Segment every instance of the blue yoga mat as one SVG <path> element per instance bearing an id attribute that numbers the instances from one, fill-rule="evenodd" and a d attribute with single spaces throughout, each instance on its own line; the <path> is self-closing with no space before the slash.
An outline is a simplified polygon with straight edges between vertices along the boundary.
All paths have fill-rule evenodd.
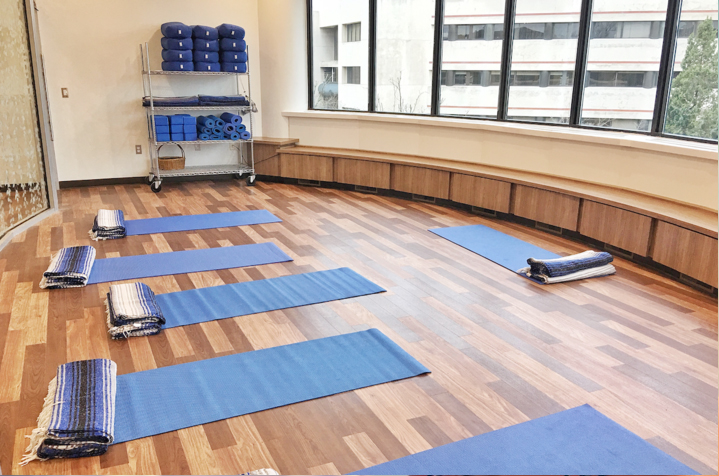
<path id="1" fill-rule="evenodd" d="M 157 295 L 156 299 L 167 322 L 164 327 L 177 327 L 202 322 L 301 306 L 383 292 L 383 289 L 347 267 L 332 270 L 315 272 L 190 290 Z"/>
<path id="2" fill-rule="evenodd" d="M 375 328 L 359 332 L 155 369 L 117 376 L 115 431 L 114 444 L 309 400 L 427 373 L 430 371 Z"/>
<path id="3" fill-rule="evenodd" d="M 143 278 L 242 267 L 289 261 L 293 260 L 273 243 L 262 243 L 247 245 L 182 251 L 123 257 L 99 259 L 94 262 L 87 284 Z"/>
<path id="4" fill-rule="evenodd" d="M 429 231 L 488 259 L 514 272 L 528 266 L 527 259 L 531 257 L 539 259 L 553 259 L 561 256 L 488 227 L 480 225 L 464 226 L 433 229 Z"/>
<path id="5" fill-rule="evenodd" d="M 690 468 L 650 444 L 605 416 L 587 404 L 551 415 L 428 450 L 352 473 L 374 475 L 407 474 L 544 474 L 681 475 L 698 474 Z"/>
<path id="6" fill-rule="evenodd" d="M 206 229 L 263 224 L 281 222 L 281 220 L 267 210 L 244 211 L 208 214 L 175 216 L 132 220 L 127 220 L 125 224 L 127 235 L 137 235 Z"/>

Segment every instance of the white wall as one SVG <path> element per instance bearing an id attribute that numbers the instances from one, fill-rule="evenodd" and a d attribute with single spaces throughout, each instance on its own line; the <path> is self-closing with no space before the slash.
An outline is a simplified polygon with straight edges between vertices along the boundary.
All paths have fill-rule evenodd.
<path id="1" fill-rule="evenodd" d="M 47 80 L 59 181 L 65 181 L 144 176 L 150 171 L 145 113 L 141 106 L 142 88 L 139 43 L 150 42 L 152 69 L 160 69 L 160 24 L 170 21 L 216 26 L 222 23 L 238 24 L 246 29 L 252 75 L 252 97 L 261 112 L 255 116 L 254 136 L 262 136 L 261 63 L 258 12 L 258 3 L 272 3 L 265 0 L 219 0 L 201 2 L 194 0 L 126 0 L 112 2 L 87 0 L 60 1 L 36 0 Z M 229 77 L 154 77 L 158 80 L 158 92 L 166 95 L 203 94 L 235 94 L 233 79 Z M 202 145 L 202 151 L 188 150 L 188 165 L 229 162 L 236 159 L 226 144 Z M 135 155 L 135 144 L 142 145 L 143 155 Z M 69 98 L 60 97 L 63 86 L 69 89 Z"/>

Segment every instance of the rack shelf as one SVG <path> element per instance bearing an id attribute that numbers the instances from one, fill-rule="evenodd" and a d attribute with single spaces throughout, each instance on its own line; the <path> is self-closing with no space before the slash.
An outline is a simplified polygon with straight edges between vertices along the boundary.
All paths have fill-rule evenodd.
<path id="1" fill-rule="evenodd" d="M 246 111 L 251 110 L 251 106 L 192 106 L 172 107 L 153 105 L 152 107 L 156 110 L 182 111 L 191 110 L 196 110 L 200 111 L 205 110 L 239 110 Z M 149 109 L 152 106 L 147 105 L 143 108 Z"/>
<path id="2" fill-rule="evenodd" d="M 188 166 L 183 169 L 162 171 L 163 176 L 169 177 L 192 176 L 209 175 L 232 174 L 245 174 L 249 173 L 254 174 L 254 169 L 244 166 L 241 164 L 229 164 L 225 165 L 195 166 Z"/>
<path id="3" fill-rule="evenodd" d="M 149 75 L 186 75 L 209 76 L 248 76 L 250 73 L 222 72 L 196 71 L 173 71 L 153 70 L 149 70 Z M 143 71 L 144 73 L 148 73 L 148 71 Z"/>
<path id="4" fill-rule="evenodd" d="M 253 139 L 245 140 L 240 139 L 238 140 L 213 140 L 179 141 L 155 141 L 154 144 L 158 147 L 165 144 L 177 144 L 181 145 L 200 144 L 222 144 L 233 143 L 237 144 L 244 143 L 249 143 L 253 142 Z"/>

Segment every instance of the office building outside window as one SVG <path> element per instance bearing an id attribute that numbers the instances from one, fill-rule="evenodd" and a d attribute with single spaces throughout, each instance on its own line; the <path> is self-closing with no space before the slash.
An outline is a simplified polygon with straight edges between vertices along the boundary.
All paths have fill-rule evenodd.
<path id="1" fill-rule="evenodd" d="M 361 23 L 357 23 L 345 24 L 344 27 L 344 33 L 345 31 L 344 40 L 346 42 L 356 42 L 361 41 Z"/>

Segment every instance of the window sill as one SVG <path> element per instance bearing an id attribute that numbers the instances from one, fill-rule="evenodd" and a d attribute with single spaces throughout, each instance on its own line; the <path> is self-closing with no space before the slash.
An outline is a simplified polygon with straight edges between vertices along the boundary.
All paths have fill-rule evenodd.
<path id="1" fill-rule="evenodd" d="M 404 115 L 309 110 L 297 112 L 283 112 L 283 116 L 289 118 L 300 118 L 394 123 L 424 126 L 479 130 L 509 134 L 531 136 L 557 140 L 598 143 L 614 146 L 632 148 L 673 154 L 704 161 L 719 162 L 717 145 L 713 144 L 624 132 L 574 128 L 536 124 L 500 122 L 449 117 L 428 117 Z"/>

